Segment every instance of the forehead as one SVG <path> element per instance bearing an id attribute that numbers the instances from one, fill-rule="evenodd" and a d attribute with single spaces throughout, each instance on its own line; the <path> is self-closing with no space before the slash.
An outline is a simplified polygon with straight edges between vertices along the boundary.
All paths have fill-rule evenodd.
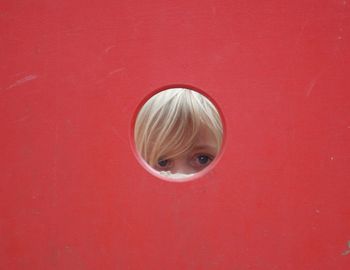
<path id="1" fill-rule="evenodd" d="M 213 152 L 217 152 L 218 147 L 217 143 L 218 144 L 217 140 L 212 131 L 208 128 L 207 128 L 204 127 L 199 130 L 198 135 L 193 145 L 193 148 L 191 148 L 197 150 L 204 149 L 209 150 Z"/>

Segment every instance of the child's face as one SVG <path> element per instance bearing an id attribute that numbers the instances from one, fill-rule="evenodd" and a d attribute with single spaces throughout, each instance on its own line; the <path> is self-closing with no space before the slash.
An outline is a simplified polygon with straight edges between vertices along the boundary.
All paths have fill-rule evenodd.
<path id="1" fill-rule="evenodd" d="M 203 128 L 199 134 L 198 138 L 195 144 L 192 149 L 180 156 L 175 159 L 165 159 L 159 160 L 154 169 L 161 171 L 169 171 L 174 174 L 176 173 L 187 174 L 193 174 L 199 172 L 205 168 L 213 161 L 217 154 L 217 142 L 214 136 L 207 128 Z"/>

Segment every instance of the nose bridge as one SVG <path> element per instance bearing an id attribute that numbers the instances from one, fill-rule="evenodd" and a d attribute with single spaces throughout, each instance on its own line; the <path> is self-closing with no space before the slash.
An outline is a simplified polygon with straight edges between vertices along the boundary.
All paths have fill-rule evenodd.
<path id="1" fill-rule="evenodd" d="M 174 159 L 174 163 L 172 168 L 171 173 L 179 173 L 188 174 L 193 173 L 195 172 L 191 166 L 188 163 L 186 158 L 179 158 L 175 160 Z"/>

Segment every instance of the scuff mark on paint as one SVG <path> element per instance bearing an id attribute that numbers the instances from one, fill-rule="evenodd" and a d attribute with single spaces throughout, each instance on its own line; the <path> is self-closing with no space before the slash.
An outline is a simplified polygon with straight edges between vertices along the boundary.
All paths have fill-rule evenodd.
<path id="1" fill-rule="evenodd" d="M 116 48 L 116 45 L 112 45 L 108 47 L 103 51 L 107 54 L 108 53 L 110 53 L 108 52 L 114 48 Z"/>
<path id="2" fill-rule="evenodd" d="M 314 88 L 318 81 L 324 73 L 325 69 L 322 69 L 310 82 L 308 87 L 307 88 L 306 92 L 306 96 L 309 97 Z"/>
<path id="3" fill-rule="evenodd" d="M 30 81 L 34 80 L 38 78 L 38 76 L 34 74 L 32 74 L 27 76 L 26 76 L 18 80 L 6 88 L 6 90 L 16 87 Z"/>
<path id="4" fill-rule="evenodd" d="M 99 84 L 101 83 L 109 77 L 116 73 L 118 73 L 126 69 L 123 67 L 121 68 L 120 68 L 110 71 L 107 75 L 103 77 L 95 83 Z"/>
<path id="5" fill-rule="evenodd" d="M 121 68 L 114 70 L 108 73 L 108 76 L 110 76 L 116 73 L 123 71 L 125 68 Z"/>
<path id="6" fill-rule="evenodd" d="M 317 80 L 315 79 L 313 79 L 310 83 L 306 93 L 306 96 L 310 96 L 311 93 L 315 85 Z"/>

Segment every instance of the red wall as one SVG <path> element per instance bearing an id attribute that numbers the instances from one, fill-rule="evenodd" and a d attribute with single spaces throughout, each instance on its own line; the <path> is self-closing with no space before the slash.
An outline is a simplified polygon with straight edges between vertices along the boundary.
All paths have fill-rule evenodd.
<path id="1" fill-rule="evenodd" d="M 276 1 L 197 1 L 193 0 L 161 1 L 95 1 L 3 0 L 0 7 L 0 268 L 5 269 L 229 269 L 338 270 L 350 269 L 350 165 L 350 113 L 350 50 L 350 2 L 345 0 Z M 145 171 L 135 157 L 130 135 L 135 111 L 145 97 L 161 86 L 183 84 L 200 88 L 216 101 L 224 117 L 226 128 L 226 140 L 221 158 L 212 171 L 198 180 L 181 184 L 162 181 Z"/>

